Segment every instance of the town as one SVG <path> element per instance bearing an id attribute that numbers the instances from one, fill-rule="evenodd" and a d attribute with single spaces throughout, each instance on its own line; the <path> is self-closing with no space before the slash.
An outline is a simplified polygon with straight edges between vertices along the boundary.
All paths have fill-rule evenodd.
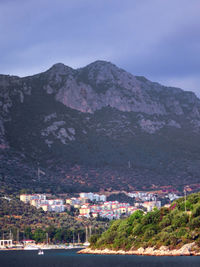
<path id="1" fill-rule="evenodd" d="M 27 211 L 32 209 L 45 218 L 46 214 L 49 221 L 49 225 L 46 220 L 45 223 L 49 227 L 44 227 L 44 221 L 36 219 L 34 224 L 32 218 L 30 221 L 32 225 L 24 227 L 21 227 L 19 223 L 15 224 L 16 228 L 8 227 L 3 230 L 1 234 L 1 238 L 0 248 L 14 247 L 26 249 L 32 248 L 38 243 L 44 247 L 44 245 L 48 248 L 58 248 L 62 244 L 65 248 L 79 246 L 86 246 L 92 234 L 102 233 L 109 225 L 109 221 L 128 217 L 137 210 L 141 210 L 145 213 L 152 211 L 155 208 L 159 209 L 163 206 L 170 208 L 172 202 L 184 195 L 186 199 L 190 191 L 187 186 L 182 194 L 174 190 L 168 189 L 149 191 L 139 191 L 127 192 L 123 191 L 101 192 L 96 193 L 90 192 L 75 193 L 55 195 L 51 194 L 40 193 L 30 194 L 24 193 L 19 196 L 18 201 Z M 5 213 L 4 217 L 7 222 L 11 223 L 11 217 L 16 220 L 20 219 L 21 215 L 14 215 L 10 217 L 10 213 Z M 12 203 L 12 197 L 2 196 L 4 203 Z M 63 224 L 65 218 L 72 218 L 67 221 L 67 226 Z M 78 221 L 79 225 L 74 226 Z M 53 221 L 55 226 L 51 225 Z"/>
<path id="2" fill-rule="evenodd" d="M 58 198 L 54 198 L 48 199 L 46 194 L 20 194 L 20 200 L 33 206 L 37 208 L 42 208 L 46 212 L 62 212 L 66 210 L 69 211 L 72 209 L 79 211 L 75 214 L 79 217 L 94 218 L 104 218 L 110 220 L 114 219 L 118 219 L 122 216 L 127 216 L 131 214 L 135 211 L 139 209 L 143 210 L 146 212 L 152 211 L 155 207 L 160 209 L 163 203 L 167 206 L 174 200 L 181 197 L 174 193 L 164 192 L 153 192 L 155 193 L 140 191 L 134 191 L 136 192 L 126 193 L 128 197 L 134 199 L 134 205 L 127 202 L 120 202 L 116 200 L 112 201 L 107 201 L 107 196 L 103 194 L 91 193 L 80 193 L 78 197 L 64 198 L 66 199 Z"/>

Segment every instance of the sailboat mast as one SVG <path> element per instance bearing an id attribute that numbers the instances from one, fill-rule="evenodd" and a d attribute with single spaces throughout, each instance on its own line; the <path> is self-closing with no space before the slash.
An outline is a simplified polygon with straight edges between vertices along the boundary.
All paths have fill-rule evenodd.
<path id="1" fill-rule="evenodd" d="M 48 233 L 46 233 L 46 240 L 48 246 Z"/>
<path id="2" fill-rule="evenodd" d="M 86 238 L 85 242 L 88 242 L 88 229 L 86 225 Z"/>
<path id="3" fill-rule="evenodd" d="M 89 239 L 91 237 L 92 233 L 92 226 L 90 224 L 89 229 Z"/>

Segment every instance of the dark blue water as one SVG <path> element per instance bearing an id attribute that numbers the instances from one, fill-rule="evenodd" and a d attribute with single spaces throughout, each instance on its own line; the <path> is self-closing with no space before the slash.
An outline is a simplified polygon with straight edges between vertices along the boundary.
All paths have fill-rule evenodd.
<path id="1" fill-rule="evenodd" d="M 72 249 L 74 250 L 52 250 L 44 251 L 45 254 L 39 256 L 36 251 L 0 251 L 0 267 L 62 267 L 66 266 L 71 267 L 121 267 L 144 267 L 159 267 L 157 266 L 166 267 L 193 267 L 200 266 L 200 257 L 157 257 L 145 256 L 123 255 L 80 255 L 75 253 L 79 250 Z"/>

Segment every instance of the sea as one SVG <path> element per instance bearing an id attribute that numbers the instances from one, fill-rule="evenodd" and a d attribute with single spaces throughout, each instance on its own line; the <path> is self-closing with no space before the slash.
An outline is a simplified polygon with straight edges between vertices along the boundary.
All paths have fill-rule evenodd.
<path id="1" fill-rule="evenodd" d="M 184 256 L 174 257 L 164 256 L 160 257 L 150 256 L 120 255 L 89 255 L 77 254 L 78 249 L 72 249 L 70 250 L 44 250 L 44 255 L 38 255 L 38 251 L 0 251 L 0 267 L 130 267 L 161 267 L 195 267 L 200 266 L 200 256 Z"/>

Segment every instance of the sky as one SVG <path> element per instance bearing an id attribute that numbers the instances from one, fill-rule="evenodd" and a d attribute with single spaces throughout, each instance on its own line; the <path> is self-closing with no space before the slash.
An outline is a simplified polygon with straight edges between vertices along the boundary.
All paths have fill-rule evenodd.
<path id="1" fill-rule="evenodd" d="M 96 60 L 104 60 L 109 61 L 135 75 L 140 75 L 164 85 L 180 87 L 185 90 L 194 91 L 200 98 L 200 0 L 0 0 L 0 73 L 13 75 L 24 76 L 35 74 L 46 70 L 56 63 L 61 62 L 68 66 L 75 68 L 80 68 Z"/>

